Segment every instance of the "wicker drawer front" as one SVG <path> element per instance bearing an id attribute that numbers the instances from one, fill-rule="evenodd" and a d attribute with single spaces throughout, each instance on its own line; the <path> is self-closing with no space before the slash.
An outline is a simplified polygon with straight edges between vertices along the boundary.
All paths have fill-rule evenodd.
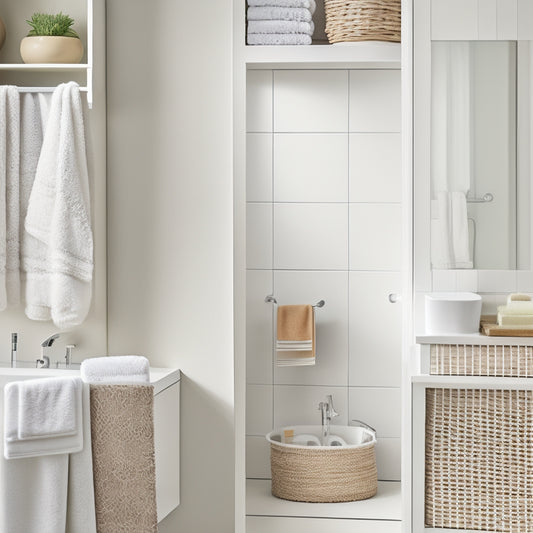
<path id="1" fill-rule="evenodd" d="M 426 389 L 425 519 L 426 527 L 493 531 L 500 532 L 533 532 L 533 391 L 440 389 Z"/>
<path id="2" fill-rule="evenodd" d="M 429 372 L 433 375 L 493 376 L 498 377 L 533 377 L 533 346 L 517 346 L 509 345 L 505 346 L 487 345 L 478 346 L 468 345 L 431 345 L 430 352 L 431 366 Z"/>

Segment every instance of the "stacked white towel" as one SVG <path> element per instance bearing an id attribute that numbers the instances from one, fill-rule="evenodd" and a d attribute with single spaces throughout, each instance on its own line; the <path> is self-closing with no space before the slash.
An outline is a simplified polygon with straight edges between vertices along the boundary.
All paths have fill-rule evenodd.
<path id="1" fill-rule="evenodd" d="M 109 356 L 103 357 L 85 359 L 82 363 L 80 371 L 82 380 L 86 383 L 95 384 L 150 384 L 149 363 L 148 359 L 142 356 Z"/>
<path id="2" fill-rule="evenodd" d="M 247 41 L 249 45 L 308 45 L 312 43 L 312 37 L 314 30 L 314 25 L 312 17 L 316 8 L 315 0 L 248 0 L 248 18 Z"/>

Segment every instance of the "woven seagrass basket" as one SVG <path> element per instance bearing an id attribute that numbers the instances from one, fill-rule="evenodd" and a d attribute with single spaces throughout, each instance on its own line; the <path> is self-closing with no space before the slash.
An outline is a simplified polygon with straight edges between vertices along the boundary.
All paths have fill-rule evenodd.
<path id="1" fill-rule="evenodd" d="M 267 436 L 271 446 L 272 495 L 287 500 L 304 502 L 323 503 L 346 502 L 366 499 L 375 495 L 377 491 L 377 472 L 375 456 L 375 434 L 366 429 L 358 427 L 348 427 L 347 430 L 356 430 L 360 432 L 360 444 L 339 447 L 331 446 L 314 446 L 294 445 L 275 442 L 270 438 L 276 431 Z"/>
<path id="2" fill-rule="evenodd" d="M 330 43 L 365 41 L 371 40 L 395 42 L 401 42 L 401 0 L 325 0 L 326 33 Z"/>

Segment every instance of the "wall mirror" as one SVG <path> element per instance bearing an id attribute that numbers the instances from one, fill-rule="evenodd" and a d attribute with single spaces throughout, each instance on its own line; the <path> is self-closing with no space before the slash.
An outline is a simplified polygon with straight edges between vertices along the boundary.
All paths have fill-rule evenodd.
<path id="1" fill-rule="evenodd" d="M 431 226 L 431 264 L 433 269 L 490 269 L 495 270 L 530 269 L 530 168 L 531 74 L 530 41 L 433 41 L 431 47 Z"/>

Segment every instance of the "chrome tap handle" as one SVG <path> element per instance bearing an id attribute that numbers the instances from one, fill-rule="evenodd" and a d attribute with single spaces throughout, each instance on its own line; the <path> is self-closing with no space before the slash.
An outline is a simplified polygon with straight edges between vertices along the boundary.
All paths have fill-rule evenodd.
<path id="1" fill-rule="evenodd" d="M 331 418 L 339 416 L 339 414 L 334 408 L 333 404 L 332 395 L 327 395 L 327 401 L 329 417 L 331 420 Z"/>
<path id="2" fill-rule="evenodd" d="M 46 347 L 51 347 L 56 339 L 59 338 L 60 334 L 58 333 L 49 337 L 41 343 L 41 347 L 45 348 Z"/>

